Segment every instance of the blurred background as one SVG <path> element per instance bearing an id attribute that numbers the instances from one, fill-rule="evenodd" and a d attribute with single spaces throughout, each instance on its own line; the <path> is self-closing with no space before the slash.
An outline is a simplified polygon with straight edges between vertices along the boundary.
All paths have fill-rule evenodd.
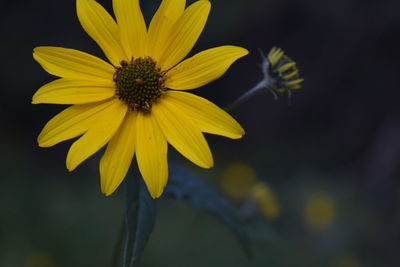
<path id="1" fill-rule="evenodd" d="M 223 78 L 194 91 L 224 108 L 261 79 L 259 47 L 267 53 L 272 46 L 279 46 L 295 61 L 305 81 L 302 89 L 295 92 L 290 105 L 284 96 L 275 101 L 270 93 L 259 95 L 231 112 L 247 131 L 242 140 L 231 140 L 216 136 L 207 136 L 215 159 L 215 168 L 208 170 L 197 168 L 170 149 L 170 158 L 201 176 L 231 200 L 251 237 L 254 259 L 248 260 L 231 234 L 215 217 L 180 202 L 163 197 L 159 200 L 156 227 L 143 256 L 143 266 L 220 266 L 327 266 L 331 267 L 400 266 L 400 178 L 400 117 L 399 92 L 400 2 L 395 0 L 371 1 L 366 0 L 308 1 L 284 0 L 257 0 L 249 1 L 232 0 L 228 1 L 212 1 L 212 10 L 204 32 L 191 54 L 219 45 L 234 44 L 248 48 L 252 53 L 233 65 Z M 70 174 L 65 167 L 65 159 L 71 140 L 47 149 L 37 147 L 36 138 L 46 122 L 65 107 L 57 105 L 30 105 L 31 97 L 40 86 L 54 79 L 32 59 L 32 48 L 43 45 L 59 46 L 78 49 L 104 58 L 101 51 L 80 26 L 75 11 L 75 1 L 3 1 L 0 20 L 1 44 L 2 118 L 0 200 L 0 267 L 17 267 L 110 266 L 114 246 L 124 212 L 124 197 L 122 188 L 108 198 L 100 194 L 98 164 L 101 153 L 96 154 Z M 156 0 L 142 0 L 141 4 L 148 22 L 160 1 Z M 101 4 L 111 11 L 111 0 L 98 0 Z"/>

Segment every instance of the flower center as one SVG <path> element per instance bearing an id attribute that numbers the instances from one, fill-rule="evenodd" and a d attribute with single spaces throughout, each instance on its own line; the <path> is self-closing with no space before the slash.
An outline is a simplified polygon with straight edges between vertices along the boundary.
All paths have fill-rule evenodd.
<path id="1" fill-rule="evenodd" d="M 113 79 L 117 86 L 116 94 L 120 100 L 124 101 L 132 110 L 136 110 L 144 112 L 150 112 L 153 103 L 159 98 L 160 98 L 164 89 L 164 83 L 166 79 L 165 72 L 161 71 L 161 69 L 157 67 L 155 62 L 149 57 L 145 58 L 139 58 L 133 59 L 129 62 L 125 61 L 121 61 L 121 67 L 116 67 L 116 70 L 113 76 Z"/>

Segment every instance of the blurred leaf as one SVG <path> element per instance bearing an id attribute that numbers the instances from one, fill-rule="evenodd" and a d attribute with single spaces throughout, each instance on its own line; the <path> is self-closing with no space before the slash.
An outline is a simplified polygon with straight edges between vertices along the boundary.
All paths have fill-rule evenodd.
<path id="1" fill-rule="evenodd" d="M 149 239 L 150 235 L 153 230 L 156 216 L 156 209 L 155 200 L 152 199 L 143 181 L 140 176 L 134 175 L 131 179 L 127 179 L 126 214 L 127 230 L 127 234 L 124 253 L 124 267 L 134 267 L 139 266 L 141 255 Z"/>
<path id="2" fill-rule="evenodd" d="M 214 215 L 224 223 L 235 236 L 247 257 L 250 259 L 252 258 L 252 253 L 250 245 L 250 241 L 246 232 L 236 215 L 235 211 L 228 201 L 205 181 L 186 169 L 179 166 L 170 164 L 170 168 L 169 181 L 165 189 L 164 193 L 168 196 L 175 199 L 181 200 L 201 209 L 209 212 Z"/>

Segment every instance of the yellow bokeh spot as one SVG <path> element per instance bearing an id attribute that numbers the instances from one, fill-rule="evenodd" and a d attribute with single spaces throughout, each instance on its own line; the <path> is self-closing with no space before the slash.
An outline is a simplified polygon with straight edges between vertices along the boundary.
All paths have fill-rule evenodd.
<path id="1" fill-rule="evenodd" d="M 361 267 L 361 265 L 359 261 L 356 258 L 352 257 L 346 257 L 338 260 L 333 263 L 332 267 Z"/>
<path id="2" fill-rule="evenodd" d="M 31 252 L 27 257 L 25 261 L 25 267 L 54 267 L 58 266 L 56 264 L 51 257 L 47 253 L 43 252 Z"/>
<path id="3" fill-rule="evenodd" d="M 257 175 L 254 169 L 249 165 L 242 162 L 235 162 L 226 167 L 221 176 L 220 182 L 223 190 L 229 195 L 234 198 L 238 199 L 246 197 L 249 193 L 253 186 L 257 180 Z"/>
<path id="4" fill-rule="evenodd" d="M 305 223 L 311 230 L 321 231 L 326 229 L 332 224 L 336 217 L 336 208 L 334 199 L 328 194 L 323 192 L 315 193 L 308 198 L 305 204 L 304 211 L 304 217 Z"/>
<path id="5" fill-rule="evenodd" d="M 263 182 L 260 182 L 253 186 L 250 195 L 255 201 L 258 205 L 261 213 L 266 217 L 270 219 L 275 219 L 280 216 L 280 209 L 277 198 L 273 191 L 271 189 L 267 184 Z"/>

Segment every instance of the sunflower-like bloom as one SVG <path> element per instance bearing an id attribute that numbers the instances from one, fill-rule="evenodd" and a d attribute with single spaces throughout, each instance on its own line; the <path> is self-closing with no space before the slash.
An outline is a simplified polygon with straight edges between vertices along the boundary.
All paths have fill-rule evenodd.
<path id="1" fill-rule="evenodd" d="M 203 51 L 183 61 L 195 44 L 205 25 L 211 6 L 209 0 L 200 0 L 185 8 L 186 0 L 163 0 L 147 29 L 139 4 L 139 0 L 113 0 L 113 9 L 116 20 L 100 5 L 93 0 L 77 0 L 77 15 L 84 30 L 94 39 L 104 52 L 110 63 L 88 54 L 76 50 L 58 47 L 38 47 L 34 49 L 33 57 L 47 72 L 60 78 L 43 86 L 34 94 L 32 103 L 72 104 L 48 122 L 38 137 L 39 147 L 49 147 L 66 140 L 79 137 L 70 147 L 66 160 L 67 170 L 72 171 L 82 162 L 106 145 L 108 145 L 100 161 L 100 179 L 102 192 L 106 195 L 113 193 L 123 180 L 135 155 L 140 172 L 152 197 L 156 198 L 161 195 L 168 179 L 167 149 L 169 143 L 184 156 L 200 167 L 209 168 L 213 166 L 213 158 L 202 132 L 225 136 L 234 139 L 240 138 L 244 133 L 242 127 L 229 115 L 215 105 L 205 99 L 184 91 L 202 86 L 222 76 L 232 63 L 249 52 L 245 48 L 233 46 L 220 46 Z"/>
<path id="2" fill-rule="evenodd" d="M 263 71 L 266 77 L 269 81 L 268 84 L 268 88 L 279 93 L 286 93 L 290 98 L 291 94 L 291 91 L 296 90 L 301 88 L 301 83 L 305 80 L 302 78 L 300 78 L 300 74 L 295 62 L 282 51 L 282 49 L 275 47 L 273 47 L 268 54 L 263 65 Z"/>

